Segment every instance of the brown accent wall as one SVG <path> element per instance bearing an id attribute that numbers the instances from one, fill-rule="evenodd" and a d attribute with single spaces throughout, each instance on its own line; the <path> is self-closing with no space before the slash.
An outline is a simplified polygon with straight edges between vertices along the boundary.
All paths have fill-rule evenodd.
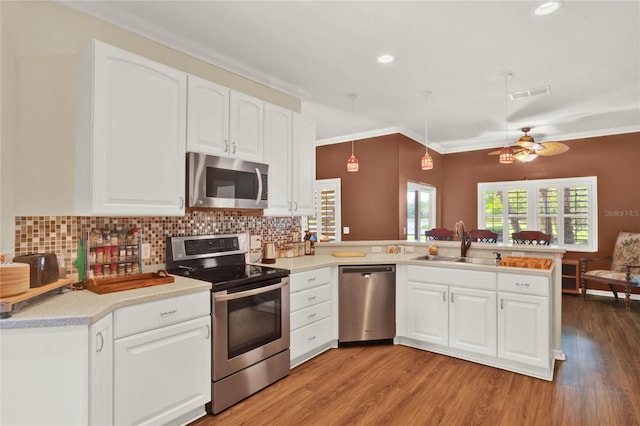
<path id="1" fill-rule="evenodd" d="M 477 182 L 484 182 L 590 176 L 598 176 L 599 250 L 595 253 L 567 253 L 566 258 L 597 257 L 611 254 L 618 232 L 622 230 L 640 231 L 640 132 L 565 141 L 570 148 L 567 153 L 551 157 L 541 157 L 528 164 L 516 162 L 510 165 L 499 165 L 497 156 L 486 155 L 493 150 L 483 150 L 443 155 L 430 151 L 434 161 L 434 170 L 421 172 L 419 162 L 424 152 L 424 146 L 400 134 L 355 141 L 355 152 L 360 162 L 360 173 L 346 173 L 346 161 L 350 154 L 350 142 L 317 147 L 317 179 L 342 177 L 342 225 L 351 227 L 351 234 L 342 237 L 345 241 L 391 239 L 404 239 L 403 222 L 406 215 L 405 208 L 406 181 L 410 180 L 436 186 L 438 193 L 438 225 L 452 229 L 456 221 L 463 220 L 468 230 L 477 227 Z"/>
<path id="2" fill-rule="evenodd" d="M 340 178 L 342 183 L 341 191 L 342 195 L 342 227 L 350 227 L 350 234 L 341 236 L 343 241 L 378 240 L 397 240 L 406 238 L 406 194 L 407 180 L 437 186 L 441 185 L 443 169 L 441 165 L 430 171 L 420 171 L 420 160 L 424 152 L 424 146 L 400 134 L 382 136 L 354 141 L 354 152 L 359 161 L 360 169 L 357 173 L 346 172 L 346 163 L 351 153 L 351 142 L 316 147 L 316 179 Z M 431 151 L 435 164 L 442 164 L 442 155 Z"/>

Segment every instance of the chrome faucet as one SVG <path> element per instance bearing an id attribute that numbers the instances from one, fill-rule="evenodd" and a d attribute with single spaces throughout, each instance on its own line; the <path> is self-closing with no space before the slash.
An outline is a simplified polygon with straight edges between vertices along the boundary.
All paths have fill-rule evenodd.
<path id="1" fill-rule="evenodd" d="M 464 226 L 464 224 L 462 221 L 458 221 L 455 225 L 455 233 L 459 235 L 461 239 L 461 257 L 466 257 L 468 249 L 470 248 L 472 241 L 471 237 L 467 237 Z"/>

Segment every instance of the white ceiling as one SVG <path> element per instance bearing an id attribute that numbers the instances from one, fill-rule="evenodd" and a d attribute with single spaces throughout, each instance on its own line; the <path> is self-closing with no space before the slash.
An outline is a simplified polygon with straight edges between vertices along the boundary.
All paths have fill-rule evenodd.
<path id="1" fill-rule="evenodd" d="M 316 120 L 319 143 L 351 139 L 352 133 L 378 134 L 397 130 L 424 143 L 426 115 L 429 124 L 429 146 L 442 153 L 497 147 L 505 144 L 504 72 L 514 73 L 507 86 L 510 92 L 550 85 L 551 94 L 508 102 L 508 139 L 513 142 L 521 135 L 519 128 L 529 126 L 537 142 L 640 131 L 640 1 L 565 1 L 563 7 L 553 15 L 538 17 L 531 13 L 537 2 L 523 1 L 124 1 L 62 2 L 108 21 L 303 99 L 303 113 Z M 397 61 L 386 65 L 377 64 L 376 57 L 382 53 L 392 53 Z M 358 94 L 352 115 L 348 93 Z M 431 91 L 426 114 L 424 90 Z"/>

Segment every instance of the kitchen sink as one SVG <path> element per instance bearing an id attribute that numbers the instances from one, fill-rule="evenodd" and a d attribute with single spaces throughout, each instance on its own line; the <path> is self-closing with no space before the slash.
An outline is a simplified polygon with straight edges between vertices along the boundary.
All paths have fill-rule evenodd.
<path id="1" fill-rule="evenodd" d="M 483 258 L 463 257 L 459 257 L 454 260 L 454 262 L 463 263 L 479 264 L 484 265 L 496 266 L 496 261 L 495 259 Z"/>
<path id="2" fill-rule="evenodd" d="M 419 256 L 412 259 L 413 260 L 419 260 L 438 261 L 449 261 L 453 262 L 460 258 L 459 256 L 454 256 L 434 255 L 422 255 L 424 256 Z"/>
<path id="3" fill-rule="evenodd" d="M 412 258 L 412 260 L 439 261 L 445 261 L 459 263 L 479 264 L 482 265 L 496 266 L 496 260 L 487 258 L 464 257 L 456 256 L 432 255 L 425 255 Z"/>

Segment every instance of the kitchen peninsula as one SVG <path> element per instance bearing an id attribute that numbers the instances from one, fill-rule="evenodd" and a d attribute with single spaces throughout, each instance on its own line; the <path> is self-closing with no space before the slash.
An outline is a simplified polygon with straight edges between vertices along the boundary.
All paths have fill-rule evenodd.
<path id="1" fill-rule="evenodd" d="M 426 255 L 428 244 L 400 241 L 364 241 L 354 242 L 320 243 L 316 245 L 316 255 L 310 256 L 277 259 L 275 266 L 291 269 L 292 301 L 298 292 L 303 293 L 325 286 L 331 289 L 331 297 L 317 298 L 316 294 L 309 293 L 309 299 L 332 302 L 332 311 L 324 316 L 314 316 L 314 320 L 331 319 L 331 331 L 320 333 L 324 337 L 319 340 L 315 331 L 307 336 L 307 340 L 316 341 L 315 346 L 306 346 L 308 352 L 292 360 L 292 367 L 330 348 L 337 346 L 337 301 L 338 265 L 396 264 L 397 268 L 396 277 L 396 338 L 394 342 L 494 366 L 548 380 L 553 380 L 554 360 L 565 360 L 561 342 L 561 263 L 565 248 L 550 246 L 528 246 L 474 243 L 466 254 L 472 259 L 481 259 L 485 261 L 464 263 L 415 259 Z M 448 334 L 458 317 L 464 319 L 464 311 L 440 312 L 441 317 L 424 317 L 436 309 L 446 309 L 447 303 L 433 304 L 436 299 L 454 303 L 453 296 L 469 289 L 473 296 L 489 297 L 484 308 L 490 317 L 482 319 L 488 341 L 478 345 L 462 343 L 462 349 L 455 344 L 458 336 Z M 551 259 L 550 269 L 541 269 L 491 265 L 495 252 L 508 256 Z M 455 257 L 460 255 L 460 242 L 437 241 L 438 254 Z M 515 313 L 531 329 L 521 330 L 518 319 L 504 316 Z M 524 335 L 536 340 L 512 342 Z M 473 340 L 478 330 L 469 329 L 469 335 Z M 524 348 L 510 348 L 509 344 L 524 345 Z M 479 318 L 466 318 L 471 322 L 479 322 Z M 292 353 L 295 352 L 295 339 L 292 338 Z M 313 272 L 330 278 L 319 279 Z M 346 254 L 352 253 L 355 257 L 337 257 Z M 463 306 L 464 298 L 459 298 L 458 305 Z M 429 329 L 435 323 L 440 330 Z"/>

